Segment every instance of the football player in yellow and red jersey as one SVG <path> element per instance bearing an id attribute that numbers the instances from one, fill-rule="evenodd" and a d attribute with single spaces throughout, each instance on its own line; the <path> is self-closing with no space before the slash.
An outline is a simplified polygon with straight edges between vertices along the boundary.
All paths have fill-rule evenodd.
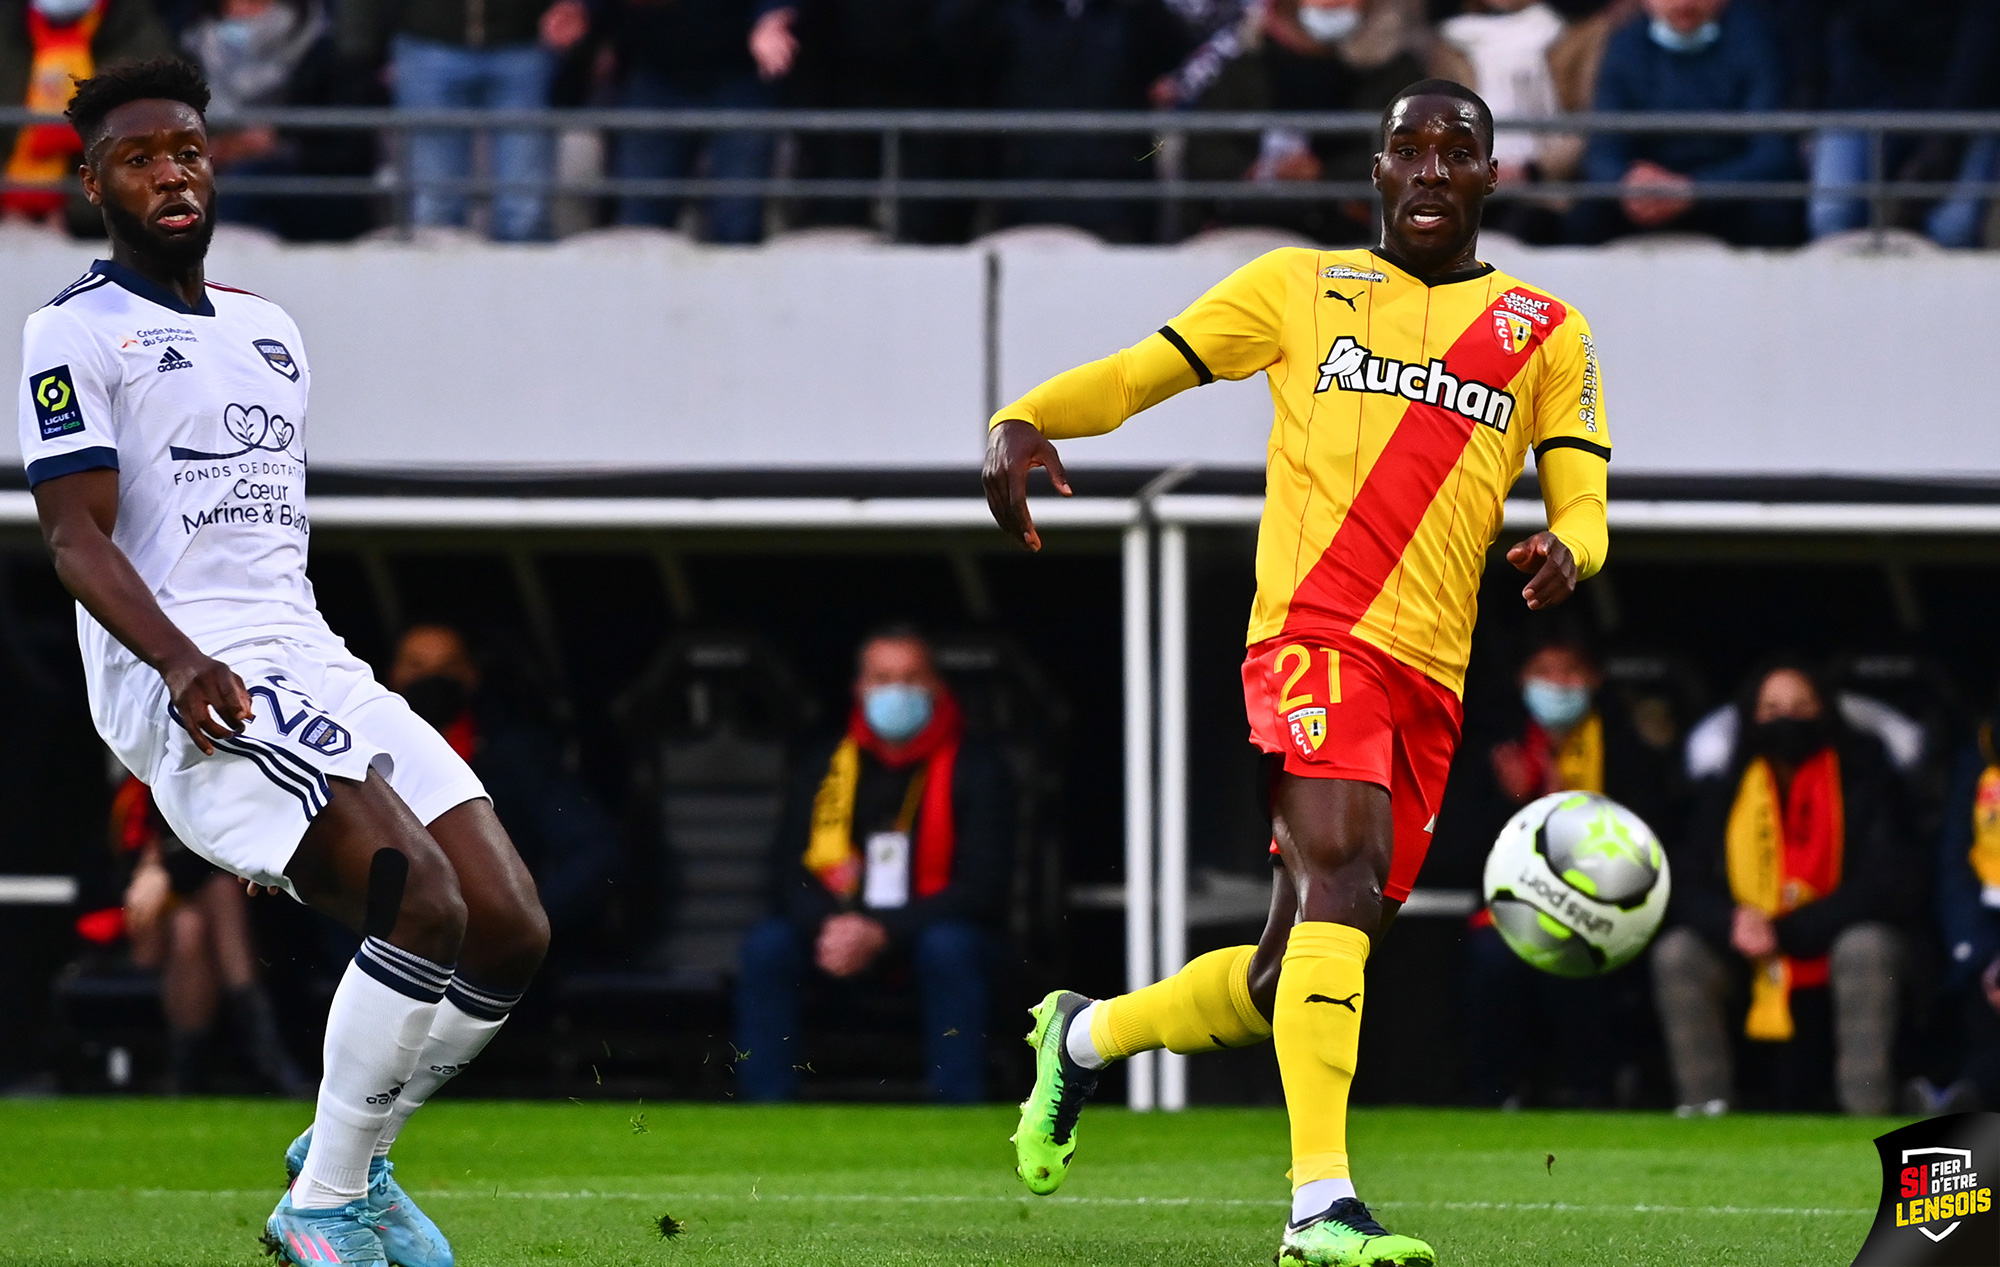
<path id="1" fill-rule="evenodd" d="M 1489 108 L 1463 85 L 1432 79 L 1408 87 L 1387 108 L 1373 178 L 1384 202 L 1381 243 L 1372 250 L 1279 249 L 1245 265 L 1140 344 L 1051 378 L 993 416 L 984 474 L 995 520 L 1033 550 L 1040 544 L 1024 498 L 1028 470 L 1042 465 L 1065 496 L 1071 489 L 1051 440 L 1097 435 L 1186 388 L 1265 372 L 1275 409 L 1243 682 L 1252 742 L 1268 756 L 1273 848 L 1279 859 L 1269 923 L 1260 943 L 1204 954 L 1161 983 L 1103 1002 L 1057 990 L 1035 1008 L 1038 1075 L 1015 1137 L 1020 1173 L 1033 1192 L 1054 1192 L 1075 1154 L 1077 1116 L 1103 1065 L 1142 1050 L 1205 1051 L 1274 1038 L 1291 1119 L 1294 1202 L 1279 1261 L 1317 1266 L 1434 1263 L 1429 1245 L 1384 1231 L 1354 1194 L 1346 1146 L 1346 1104 L 1356 1061 L 1367 952 L 1408 896 L 1423 860 L 1461 726 L 1461 695 L 1480 579 L 1508 494 L 1532 448 L 1551 525 L 1508 551 L 1531 610 L 1563 602 L 1606 558 L 1605 488 L 1610 449 L 1597 361 L 1587 322 L 1565 302 L 1477 260 L 1480 208 L 1497 183 Z"/>

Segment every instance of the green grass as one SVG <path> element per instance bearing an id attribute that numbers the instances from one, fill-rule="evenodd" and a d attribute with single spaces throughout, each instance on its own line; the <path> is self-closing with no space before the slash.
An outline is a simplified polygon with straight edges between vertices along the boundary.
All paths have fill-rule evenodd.
<path id="1" fill-rule="evenodd" d="M 1210 1109 L 1162 1116 L 1095 1108 L 1085 1115 L 1079 1164 L 1058 1198 L 1028 1198 L 1011 1175 L 1011 1110 L 445 1101 L 424 1110 L 398 1146 L 399 1177 L 453 1239 L 463 1267 L 548 1263 L 690 1267 L 708 1264 L 868 1265 L 1068 1264 L 1200 1267 L 1269 1263 L 1283 1210 L 1286 1125 L 1280 1112 Z M 1355 1114 L 1351 1139 L 1361 1191 L 1389 1226 L 1432 1240 L 1448 1267 L 1845 1264 L 1857 1252 L 1876 1202 L 1880 1182 L 1870 1139 L 1893 1123 L 1763 1115 L 1683 1122 L 1661 1115 L 1371 1110 Z M 257 1264 L 256 1236 L 282 1185 L 281 1150 L 307 1118 L 307 1107 L 271 1101 L 0 1100 L 0 1264 Z M 664 1213 L 686 1222 L 685 1234 L 663 1242 L 654 1225 Z"/>

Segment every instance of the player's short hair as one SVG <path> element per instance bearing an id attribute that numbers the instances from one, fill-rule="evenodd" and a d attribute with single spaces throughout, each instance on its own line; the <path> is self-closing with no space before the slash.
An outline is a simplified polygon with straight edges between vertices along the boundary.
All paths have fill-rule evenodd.
<path id="1" fill-rule="evenodd" d="M 1381 118 L 1381 140 L 1386 147 L 1392 117 L 1399 104 L 1412 98 L 1424 96 L 1440 96 L 1468 103 L 1474 108 L 1475 131 L 1490 156 L 1494 139 L 1494 119 L 1489 106 L 1476 92 L 1462 84 L 1444 78 L 1428 78 L 1412 83 L 1401 90 L 1385 105 Z"/>
<path id="2" fill-rule="evenodd" d="M 117 108 L 134 101 L 158 99 L 184 103 L 204 118 L 212 94 L 201 70 L 189 62 L 171 55 L 148 60 L 122 63 L 106 68 L 87 80 L 79 80 L 65 113 L 84 144 L 86 156 L 90 156 L 102 138 L 106 117 Z"/>

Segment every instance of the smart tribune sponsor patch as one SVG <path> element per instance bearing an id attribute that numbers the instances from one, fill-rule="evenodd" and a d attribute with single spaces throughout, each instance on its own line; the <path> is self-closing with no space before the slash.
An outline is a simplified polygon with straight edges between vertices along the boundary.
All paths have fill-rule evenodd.
<path id="1" fill-rule="evenodd" d="M 1925 1120 L 1875 1138 L 1883 1169 L 1882 1197 L 1872 1229 L 1853 1267 L 2000 1267 L 2000 1212 L 1994 1209 L 1993 1184 L 2000 1171 L 2000 1113 L 1962 1113 Z"/>

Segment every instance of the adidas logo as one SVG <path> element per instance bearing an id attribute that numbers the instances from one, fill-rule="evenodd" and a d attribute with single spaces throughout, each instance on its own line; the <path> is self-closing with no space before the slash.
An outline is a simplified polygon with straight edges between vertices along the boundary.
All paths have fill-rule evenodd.
<path id="1" fill-rule="evenodd" d="M 156 372 L 162 373 L 193 367 L 193 361 L 181 354 L 174 347 L 169 346 L 160 360 L 156 368 Z"/>

